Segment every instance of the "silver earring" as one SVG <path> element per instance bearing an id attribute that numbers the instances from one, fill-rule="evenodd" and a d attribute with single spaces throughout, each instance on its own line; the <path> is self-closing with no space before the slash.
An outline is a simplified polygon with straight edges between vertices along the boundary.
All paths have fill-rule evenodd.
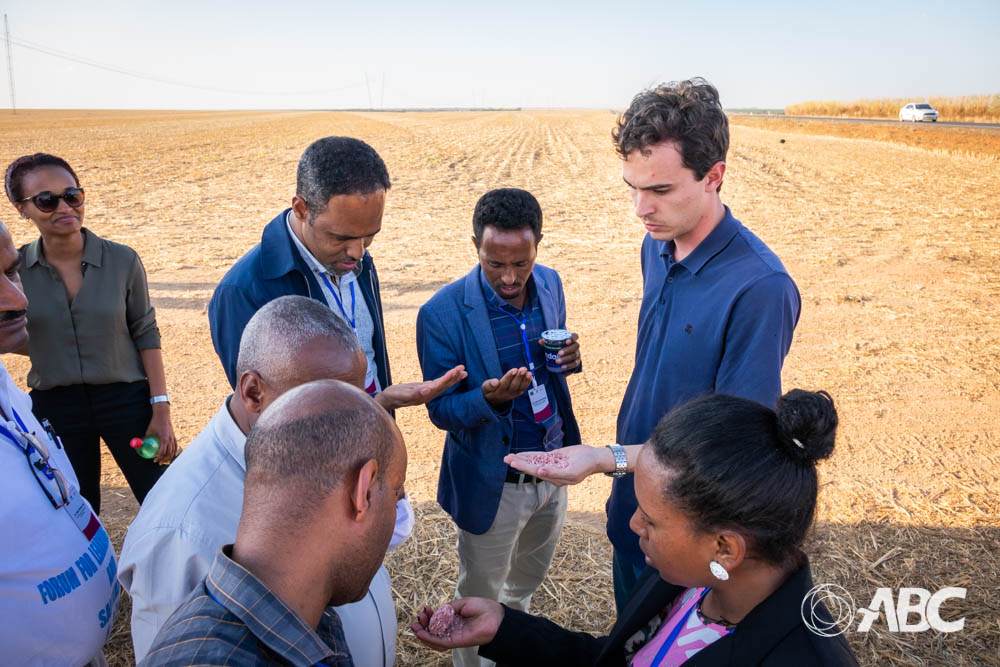
<path id="1" fill-rule="evenodd" d="M 725 581 L 729 579 L 729 574 L 725 567 L 718 562 L 714 560 L 709 563 L 710 570 L 714 577 L 715 577 L 721 581 Z"/>

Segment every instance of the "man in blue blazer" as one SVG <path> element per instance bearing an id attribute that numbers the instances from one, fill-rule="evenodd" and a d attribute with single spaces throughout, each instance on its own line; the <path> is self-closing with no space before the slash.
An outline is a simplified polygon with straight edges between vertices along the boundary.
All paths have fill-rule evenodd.
<path id="1" fill-rule="evenodd" d="M 265 304 L 284 295 L 301 295 L 323 302 L 355 332 L 367 359 L 365 388 L 387 411 L 422 404 L 460 378 L 462 369 L 450 369 L 432 382 L 392 384 L 378 276 L 368 248 L 382 228 L 382 218 L 390 180 L 385 164 L 376 151 L 366 143 L 350 137 L 325 137 L 310 144 L 298 163 L 295 194 L 290 207 L 277 215 L 264 229 L 261 240 L 228 271 L 215 289 L 207 310 L 213 343 L 231 385 L 235 388 L 238 377 L 237 362 L 242 332 L 253 315 Z"/>
<path id="2" fill-rule="evenodd" d="M 426 404 L 431 419 L 446 434 L 437 500 L 458 525 L 459 574 L 457 595 L 487 597 L 527 612 L 531 597 L 548 570 L 565 517 L 567 490 L 511 469 L 502 460 L 507 453 L 529 451 L 545 452 L 581 442 L 565 375 L 581 370 L 579 348 L 575 335 L 556 357 L 560 372 L 547 369 L 540 335 L 544 330 L 565 328 L 565 301 L 561 281 L 556 271 L 534 263 L 538 243 L 541 239 L 542 212 L 536 199 L 526 191 L 509 188 L 490 191 L 478 201 L 473 218 L 474 242 L 480 262 L 468 275 L 442 288 L 420 309 L 417 321 L 417 348 L 424 379 L 436 378 L 455 366 L 464 365 L 468 376 Z M 463 666 L 483 664 L 473 648 L 454 651 L 454 664 Z"/>

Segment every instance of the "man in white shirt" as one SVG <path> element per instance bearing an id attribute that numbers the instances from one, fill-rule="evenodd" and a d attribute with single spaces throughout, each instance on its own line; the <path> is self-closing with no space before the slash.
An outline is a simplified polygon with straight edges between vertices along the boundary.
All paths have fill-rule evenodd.
<path id="1" fill-rule="evenodd" d="M 247 434 L 264 408 L 289 389 L 314 380 L 335 378 L 363 388 L 368 363 L 355 335 L 326 305 L 303 296 L 285 296 L 267 303 L 251 319 L 243 333 L 239 349 L 237 391 L 228 397 L 216 416 L 176 460 L 150 492 L 129 529 L 121 552 L 120 581 L 132 598 L 132 634 L 137 662 L 145 657 L 158 630 L 208 572 L 220 547 L 234 541 L 241 513 L 245 470 L 244 446 Z M 373 580 L 363 600 L 336 608 L 343 625 L 347 642 L 357 665 L 392 665 L 395 652 L 396 619 L 388 574 L 383 565 Z M 413 513 L 406 497 L 397 504 L 396 526 L 390 549 L 402 542 L 412 530 Z"/>
<path id="2" fill-rule="evenodd" d="M 0 552 L 0 643 L 3 665 L 107 665 L 101 652 L 114 620 L 119 598 L 115 556 L 107 533 L 85 499 L 79 493 L 78 480 L 58 439 L 33 416 L 31 399 L 17 387 L 0 362 L 0 499 L 0 521 L 6 538 Z M 0 354 L 19 351 L 27 342 L 26 319 L 27 304 L 18 275 L 19 258 L 7 228 L 0 224 Z"/>

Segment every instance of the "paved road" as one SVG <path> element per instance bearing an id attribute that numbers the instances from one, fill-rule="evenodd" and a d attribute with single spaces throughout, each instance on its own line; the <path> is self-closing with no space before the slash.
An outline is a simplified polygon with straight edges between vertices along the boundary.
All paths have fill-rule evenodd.
<path id="1" fill-rule="evenodd" d="M 774 114 L 751 114 L 735 113 L 730 116 L 741 116 L 759 118 L 769 118 L 803 120 L 830 121 L 853 123 L 886 123 L 911 126 L 919 124 L 889 119 L 871 119 L 859 118 L 825 117 L 789 116 Z M 920 123 L 919 126 L 930 127 L 959 127 L 971 129 L 1000 130 L 1000 123 L 951 122 L 938 121 L 932 122 Z"/>

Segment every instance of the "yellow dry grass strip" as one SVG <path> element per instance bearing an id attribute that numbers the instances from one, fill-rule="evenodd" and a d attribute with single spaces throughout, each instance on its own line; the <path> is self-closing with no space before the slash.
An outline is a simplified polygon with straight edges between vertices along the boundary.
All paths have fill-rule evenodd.
<path id="1" fill-rule="evenodd" d="M 955 121 L 990 122 L 1000 121 L 1000 94 L 993 95 L 973 95 L 950 97 L 933 96 L 928 98 L 880 98 L 849 101 L 810 101 L 794 104 L 785 108 L 786 115 L 870 118 L 897 118 L 899 110 L 905 105 L 912 102 L 929 102 L 939 113 L 942 120 Z"/>

